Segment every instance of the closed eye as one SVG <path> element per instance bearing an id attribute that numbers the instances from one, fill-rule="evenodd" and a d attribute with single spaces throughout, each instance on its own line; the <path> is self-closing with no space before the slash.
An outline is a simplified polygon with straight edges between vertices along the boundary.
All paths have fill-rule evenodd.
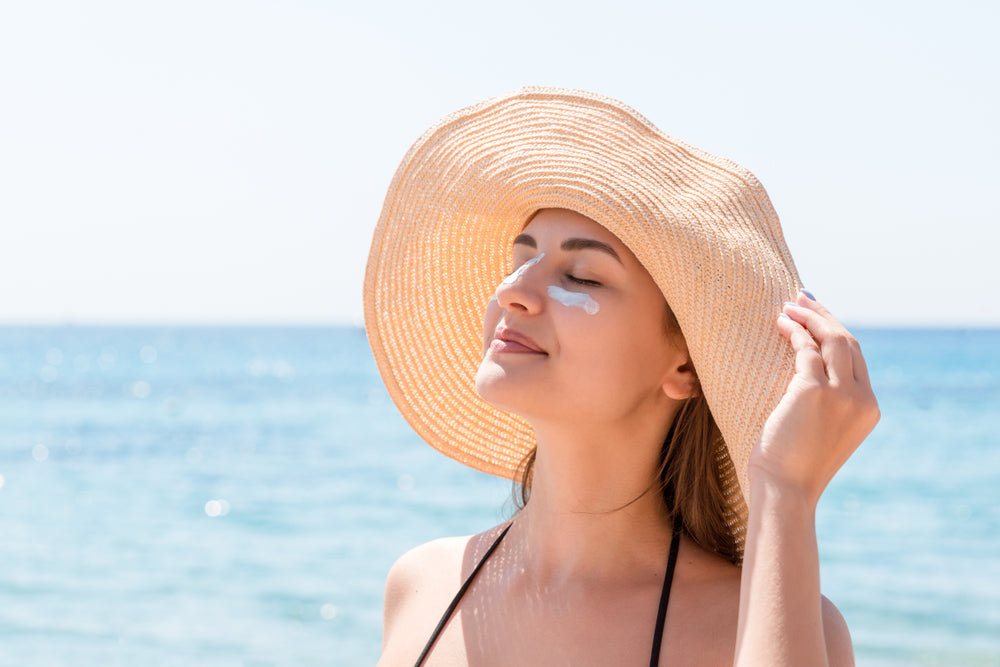
<path id="1" fill-rule="evenodd" d="M 583 285 L 599 287 L 601 283 L 597 281 L 579 278 L 571 274 L 567 274 L 566 277 L 572 282 Z"/>

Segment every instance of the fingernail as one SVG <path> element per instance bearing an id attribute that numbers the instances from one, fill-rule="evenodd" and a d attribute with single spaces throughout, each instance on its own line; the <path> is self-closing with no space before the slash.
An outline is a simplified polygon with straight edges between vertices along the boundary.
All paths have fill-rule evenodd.
<path id="1" fill-rule="evenodd" d="M 784 306 L 799 307 L 798 304 L 794 302 L 786 301 L 785 303 L 784 301 Z"/>
<path id="2" fill-rule="evenodd" d="M 779 317 L 791 320 L 790 316 L 783 312 L 779 314 Z"/>
<path id="3" fill-rule="evenodd" d="M 804 288 L 803 288 L 799 290 L 804 294 L 810 299 L 814 301 L 818 300 L 816 298 L 811 292 Z"/>

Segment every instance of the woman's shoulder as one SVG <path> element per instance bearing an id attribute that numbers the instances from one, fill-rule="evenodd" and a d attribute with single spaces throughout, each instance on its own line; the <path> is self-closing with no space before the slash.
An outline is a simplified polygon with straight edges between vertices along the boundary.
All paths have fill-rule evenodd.
<path id="1" fill-rule="evenodd" d="M 849 666 L 854 665 L 854 659 L 853 646 L 849 630 L 845 619 L 834 603 L 825 596 L 821 596 L 823 627 L 829 665 L 834 666 L 840 665 Z"/>
<path id="2" fill-rule="evenodd" d="M 415 584 L 424 583 L 430 578 L 454 579 L 456 575 L 460 577 L 466 573 L 470 560 L 475 561 L 484 554 L 506 526 L 506 522 L 475 535 L 439 538 L 412 548 L 397 559 L 391 568 L 387 577 L 387 590 L 390 585 L 404 590 Z"/>
<path id="3" fill-rule="evenodd" d="M 717 655 L 720 665 L 731 661 L 736 645 L 743 570 L 721 556 L 703 549 L 688 538 L 682 541 L 674 592 L 669 603 L 685 610 L 678 616 L 668 617 L 665 630 L 682 655 L 689 650 L 693 661 L 697 655 L 710 663 L 709 655 Z M 845 620 L 833 602 L 822 595 L 822 619 L 829 665 L 853 665 L 853 650 L 850 634 Z"/>
<path id="4" fill-rule="evenodd" d="M 389 571 L 386 581 L 387 585 L 387 596 L 391 589 L 405 589 L 420 582 L 429 575 L 441 573 L 446 567 L 448 562 L 453 560 L 463 552 L 472 536 L 439 538 L 412 548 L 406 552 L 396 560 Z"/>
<path id="5" fill-rule="evenodd" d="M 383 643 L 387 643 L 397 625 L 410 625 L 402 619 L 434 617 L 429 627 L 433 629 L 434 624 L 460 587 L 463 582 L 505 527 L 506 523 L 475 535 L 439 538 L 412 548 L 397 559 L 391 568 L 386 579 L 384 605 L 384 626 Z"/>

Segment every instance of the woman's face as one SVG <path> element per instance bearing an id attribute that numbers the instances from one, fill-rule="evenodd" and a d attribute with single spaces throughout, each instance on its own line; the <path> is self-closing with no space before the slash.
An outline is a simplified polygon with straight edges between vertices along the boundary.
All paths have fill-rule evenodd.
<path id="1" fill-rule="evenodd" d="M 660 290 L 638 260 L 613 234 L 589 218 L 565 209 L 541 209 L 513 243 L 514 270 L 499 286 L 485 313 L 483 358 L 476 376 L 477 391 L 490 405 L 518 415 L 535 425 L 540 421 L 571 420 L 575 423 L 619 421 L 654 415 L 663 420 L 673 413 L 669 406 L 693 393 L 696 382 L 682 337 L 666 330 L 666 305 Z"/>

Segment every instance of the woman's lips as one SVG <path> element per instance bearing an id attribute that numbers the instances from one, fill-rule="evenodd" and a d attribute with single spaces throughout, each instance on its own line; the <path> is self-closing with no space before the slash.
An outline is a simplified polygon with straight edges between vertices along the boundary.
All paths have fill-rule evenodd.
<path id="1" fill-rule="evenodd" d="M 533 354 L 548 354 L 530 338 L 514 330 L 504 327 L 500 327 L 496 331 L 488 349 L 493 352 L 510 353 Z"/>
<path id="2" fill-rule="evenodd" d="M 506 341 L 498 339 L 494 339 L 491 343 L 489 348 L 491 352 L 500 353 L 542 354 L 545 353 L 533 349 L 514 341 Z"/>

